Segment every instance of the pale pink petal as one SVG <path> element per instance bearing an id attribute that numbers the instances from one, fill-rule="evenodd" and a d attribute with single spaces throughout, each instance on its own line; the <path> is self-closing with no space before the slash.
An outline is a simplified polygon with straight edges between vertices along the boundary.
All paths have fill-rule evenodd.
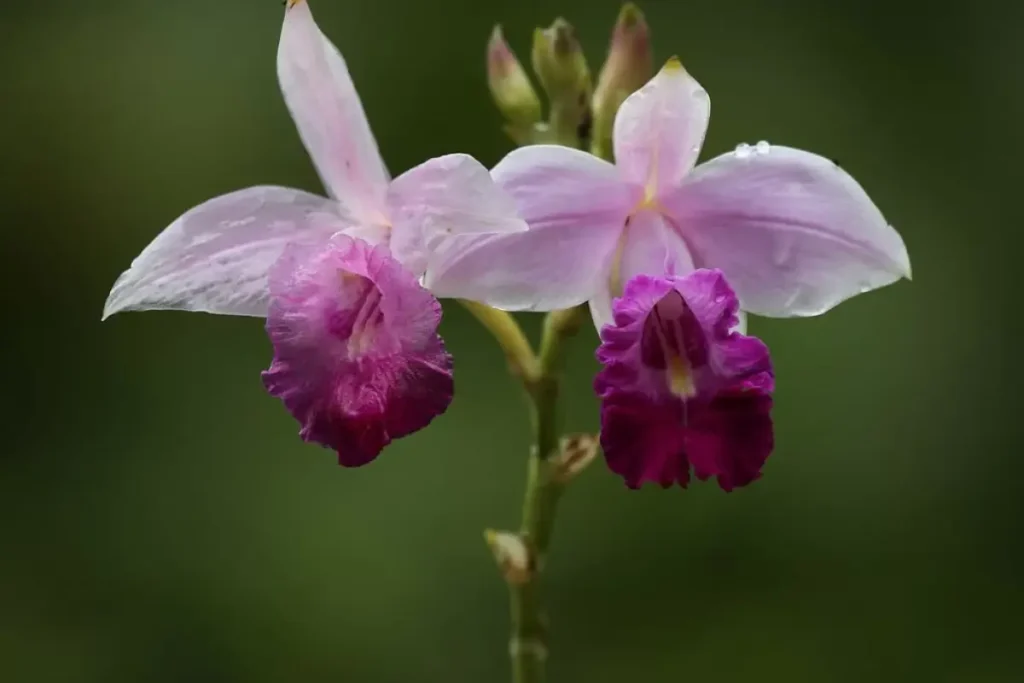
<path id="1" fill-rule="evenodd" d="M 534 145 L 512 151 L 491 172 L 499 188 L 511 195 L 520 217 L 530 226 L 527 232 L 467 239 L 450 246 L 431 267 L 424 284 L 438 296 L 467 298 L 508 310 L 552 310 L 578 305 L 591 297 L 606 269 L 629 211 L 638 199 L 638 190 L 622 182 L 615 166 L 581 151 L 554 145 Z"/>
<path id="2" fill-rule="evenodd" d="M 431 278 L 428 266 L 438 259 L 444 259 L 452 249 L 458 249 L 469 239 L 474 239 L 486 234 L 522 233 L 528 229 L 526 223 L 518 217 L 513 199 L 498 188 L 487 169 L 472 157 L 464 154 L 452 154 L 430 160 L 411 169 L 394 180 L 388 190 L 387 202 L 392 225 L 390 248 L 396 259 L 417 275 L 425 273 Z"/>
<path id="3" fill-rule="evenodd" d="M 343 203 L 363 222 L 381 221 L 389 177 L 345 62 L 337 48 L 321 33 L 306 2 L 289 2 L 283 22 L 277 58 L 278 77 L 284 98 L 298 129 L 301 138 L 316 167 L 329 194 Z"/>
<path id="4" fill-rule="evenodd" d="M 672 59 L 648 83 L 628 97 L 620 107 L 614 126 L 614 148 L 617 164 L 628 179 L 645 187 L 652 195 L 663 189 L 676 186 L 695 164 L 704 140 L 710 114 L 710 100 L 708 94 L 677 60 Z"/>
<path id="5" fill-rule="evenodd" d="M 333 233 L 350 228 L 352 220 L 343 216 L 336 202 L 308 193 L 283 187 L 259 186 L 233 192 L 210 200 L 186 212 L 154 239 L 115 282 L 104 307 L 103 319 L 120 311 L 166 309 L 249 316 L 265 316 L 268 304 L 267 273 L 289 243 L 326 241 Z"/>
<path id="6" fill-rule="evenodd" d="M 621 296 L 624 285 L 638 275 L 648 275 L 654 277 L 669 275 L 684 276 L 694 269 L 693 261 L 681 236 L 660 214 L 645 210 L 630 216 L 620 244 L 612 263 L 604 287 L 598 289 L 598 293 L 590 302 L 593 319 L 599 332 L 604 325 L 611 323 L 611 299 Z"/>
<path id="7" fill-rule="evenodd" d="M 598 332 L 613 322 L 612 307 L 613 296 L 609 287 L 603 286 L 598 286 L 588 302 L 589 308 L 593 323 Z M 608 268 L 605 272 L 605 278 L 608 274 Z"/>
<path id="8" fill-rule="evenodd" d="M 832 161 L 804 151 L 761 143 L 755 147 L 741 146 L 736 152 L 722 155 L 698 167 L 680 189 L 659 198 L 690 245 L 697 267 L 720 268 L 738 293 L 744 309 L 755 314 L 780 317 L 818 315 L 852 296 L 911 277 L 909 258 L 903 241 L 857 182 Z"/>

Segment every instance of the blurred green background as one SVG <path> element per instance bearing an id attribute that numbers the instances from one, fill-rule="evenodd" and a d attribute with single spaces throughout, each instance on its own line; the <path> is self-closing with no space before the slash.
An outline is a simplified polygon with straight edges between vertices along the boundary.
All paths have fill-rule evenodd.
<path id="1" fill-rule="evenodd" d="M 450 410 L 429 429 L 395 444 L 372 466 L 344 471 L 330 453 L 298 441 L 296 424 L 258 380 L 271 355 L 260 321 L 178 313 L 125 314 L 100 325 L 101 305 L 115 277 L 156 233 L 186 209 L 213 195 L 261 182 L 321 190 L 278 93 L 273 58 L 283 9 L 276 0 L 56 0 L 5 4 L 0 11 L 4 436 L 0 461 L 0 680 L 7 682 L 474 682 L 507 680 L 505 592 L 481 539 L 481 528 L 516 524 L 528 442 L 525 406 L 492 342 L 458 306 L 448 304 L 442 331 L 456 357 L 458 394 Z M 675 52 L 712 95 L 714 111 L 704 157 L 762 138 L 834 157 L 864 185 L 908 242 L 916 280 L 857 298 L 819 319 L 751 322 L 773 349 L 778 374 L 776 450 L 761 481 L 728 496 L 713 486 L 631 492 L 601 465 L 589 470 L 564 500 L 546 584 L 552 619 L 551 681 L 1024 681 L 1020 654 L 1024 589 L 1020 366 L 1011 346 L 1021 235 L 1022 5 L 985 3 L 646 0 L 659 62 Z M 612 0 L 313 0 L 319 23 L 345 54 L 392 173 L 444 152 L 465 151 L 493 165 L 508 149 L 485 89 L 483 51 L 492 23 L 501 21 L 515 50 L 526 56 L 531 29 L 562 14 L 575 23 L 596 69 L 619 5 Z M 577 341 L 566 375 L 568 429 L 596 429 L 596 403 L 590 392 L 596 336 L 589 327 Z"/>

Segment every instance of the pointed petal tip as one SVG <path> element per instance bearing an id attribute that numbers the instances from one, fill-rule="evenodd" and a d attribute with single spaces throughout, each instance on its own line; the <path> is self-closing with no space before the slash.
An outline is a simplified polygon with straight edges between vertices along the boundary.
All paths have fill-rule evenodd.
<path id="1" fill-rule="evenodd" d="M 685 71 L 685 70 L 678 56 L 672 55 L 666 62 L 662 68 L 662 71 L 670 73 L 674 72 Z"/>
<path id="2" fill-rule="evenodd" d="M 908 281 L 912 281 L 912 267 L 907 248 L 904 244 L 902 253 L 899 260 L 900 269 L 899 274 Z M 895 227 L 890 224 L 890 228 L 895 231 Z"/>
<path id="3" fill-rule="evenodd" d="M 286 11 L 292 9 L 298 5 L 303 4 L 304 0 L 285 0 Z"/>
<path id="4" fill-rule="evenodd" d="M 123 297 L 119 296 L 118 288 L 127 273 L 121 273 L 118 277 L 107 296 L 103 306 L 102 314 L 100 320 L 102 322 L 107 320 L 112 316 L 129 308 L 123 301 Z"/>

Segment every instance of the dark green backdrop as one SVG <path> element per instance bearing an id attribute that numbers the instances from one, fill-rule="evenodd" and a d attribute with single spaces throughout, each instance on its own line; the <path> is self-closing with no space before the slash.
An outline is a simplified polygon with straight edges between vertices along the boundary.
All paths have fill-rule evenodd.
<path id="1" fill-rule="evenodd" d="M 260 321 L 174 313 L 127 314 L 99 324 L 103 300 L 114 278 L 155 234 L 185 209 L 215 194 L 262 182 L 320 190 L 279 94 L 273 66 L 282 8 L 275 0 L 56 0 L 5 4 L 0 11 L 0 78 L 4 430 L 0 450 L 0 679 L 14 683 L 491 682 L 506 678 L 506 596 L 481 540 L 482 527 L 515 524 L 527 441 L 525 408 L 491 341 L 459 307 L 447 304 L 443 332 L 457 361 L 457 397 L 447 414 L 364 469 L 343 471 L 328 452 L 300 443 L 291 417 L 260 388 L 259 373 L 271 355 Z M 1015 280 L 1020 271 L 1023 90 L 1020 4 L 886 1 L 649 0 L 642 5 L 653 28 L 659 62 L 675 52 L 710 92 L 714 105 L 705 157 L 760 138 L 837 158 L 870 192 L 908 243 L 916 280 L 857 298 L 819 319 L 751 322 L 772 347 L 778 372 L 777 448 L 760 483 L 727 496 L 713 486 L 631 492 L 601 466 L 591 469 L 564 501 L 547 584 L 552 613 L 552 681 L 1008 682 L 1021 680 L 1022 500 Z M 394 174 L 441 152 L 465 151 L 493 165 L 507 149 L 483 81 L 483 51 L 492 23 L 503 21 L 512 47 L 527 55 L 530 30 L 562 14 L 575 23 L 596 67 L 618 8 L 613 0 L 312 0 L 321 25 L 345 53 L 386 159 Z M 567 372 L 569 428 L 596 429 L 596 406 L 589 389 L 596 336 L 589 327 L 578 341 Z"/>

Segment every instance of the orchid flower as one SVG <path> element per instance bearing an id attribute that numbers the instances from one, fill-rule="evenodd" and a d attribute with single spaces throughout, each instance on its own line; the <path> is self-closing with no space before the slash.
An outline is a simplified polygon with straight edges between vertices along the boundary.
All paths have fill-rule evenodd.
<path id="1" fill-rule="evenodd" d="M 277 55 L 277 72 L 285 101 L 330 198 L 278 186 L 251 187 L 214 198 L 184 213 L 150 243 L 116 282 L 105 305 L 104 318 L 123 310 L 170 309 L 265 317 L 275 354 L 271 368 L 263 374 L 264 384 L 302 424 L 301 437 L 336 449 L 342 465 L 360 465 L 373 459 L 390 440 L 419 429 L 447 408 L 452 396 L 452 363 L 437 332 L 442 308 L 418 280 L 434 270 L 442 270 L 475 235 L 526 231 L 512 201 L 495 186 L 485 167 L 467 155 L 455 154 L 430 160 L 390 180 L 343 57 L 320 30 L 304 0 L 288 0 Z"/>
<path id="2" fill-rule="evenodd" d="M 743 145 L 694 168 L 709 122 L 710 96 L 673 57 L 648 83 L 625 99 L 614 120 L 614 164 L 575 149 L 545 144 L 512 150 L 492 171 L 492 176 L 514 199 L 530 230 L 522 234 L 493 236 L 476 241 L 453 266 L 428 278 L 426 284 L 438 295 L 461 291 L 472 282 L 476 299 L 505 310 L 555 310 L 589 301 L 597 328 L 612 321 L 612 299 L 623 294 L 623 285 L 639 274 L 685 274 L 697 268 L 719 268 L 735 289 L 744 310 L 769 317 L 820 315 L 847 298 L 911 276 L 907 247 L 858 183 L 832 161 L 805 151 L 767 144 Z"/>
<path id="3" fill-rule="evenodd" d="M 762 466 L 774 446 L 770 414 L 774 379 L 768 349 L 760 340 L 737 332 L 739 301 L 720 270 L 697 269 L 682 277 L 638 275 L 626 284 L 624 295 L 613 302 L 613 323 L 602 328 L 598 357 L 603 366 L 594 383 L 601 402 L 601 443 L 609 469 L 622 476 L 632 489 L 650 480 L 664 486 L 688 484 L 691 466 L 698 480 L 716 476 L 721 488 L 728 491 L 759 478 Z"/>

